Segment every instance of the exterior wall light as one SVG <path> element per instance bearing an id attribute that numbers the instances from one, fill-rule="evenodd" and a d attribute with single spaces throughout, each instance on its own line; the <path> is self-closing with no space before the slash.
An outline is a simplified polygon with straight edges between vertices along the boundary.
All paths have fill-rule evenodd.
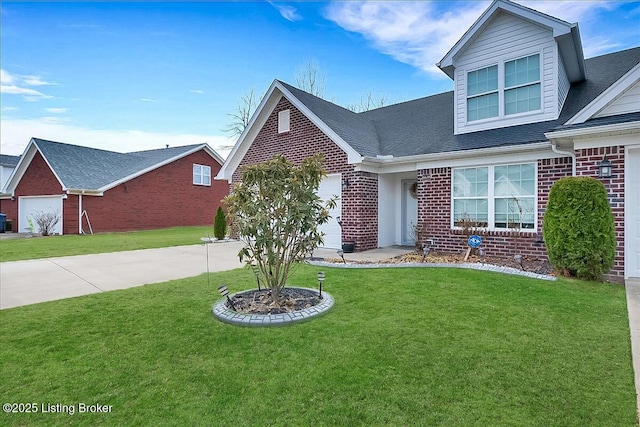
<path id="1" fill-rule="evenodd" d="M 348 179 L 346 178 L 342 180 L 342 189 L 345 190 L 350 186 L 350 183 Z"/>
<path id="2" fill-rule="evenodd" d="M 598 167 L 599 167 L 599 177 L 602 178 L 611 178 L 612 176 L 612 163 L 605 157 L 600 163 Z"/>

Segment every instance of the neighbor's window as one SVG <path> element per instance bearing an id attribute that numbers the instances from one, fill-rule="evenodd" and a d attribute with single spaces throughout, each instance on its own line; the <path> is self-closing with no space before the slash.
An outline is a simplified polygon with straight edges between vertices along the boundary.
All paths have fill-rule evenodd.
<path id="1" fill-rule="evenodd" d="M 541 94 L 540 55 L 536 54 L 514 60 L 504 62 L 467 73 L 467 121 L 470 122 L 495 117 L 501 117 L 531 111 L 541 110 Z"/>
<path id="2" fill-rule="evenodd" d="M 282 133 L 289 132 L 290 130 L 290 110 L 288 109 L 286 110 L 280 111 L 278 114 L 278 133 Z"/>
<path id="3" fill-rule="evenodd" d="M 452 226 L 462 226 L 466 220 L 473 226 L 491 229 L 535 229 L 535 206 L 536 186 L 535 181 L 536 169 L 534 163 L 525 164 L 507 165 L 457 169 L 453 169 L 452 198 Z"/>
<path id="4" fill-rule="evenodd" d="M 197 185 L 201 185 L 210 186 L 211 184 L 211 167 L 205 165 L 193 164 L 193 184 Z"/>

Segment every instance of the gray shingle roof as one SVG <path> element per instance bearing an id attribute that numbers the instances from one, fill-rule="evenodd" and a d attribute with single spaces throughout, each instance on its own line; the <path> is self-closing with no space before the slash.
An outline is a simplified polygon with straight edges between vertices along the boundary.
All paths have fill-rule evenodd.
<path id="1" fill-rule="evenodd" d="M 202 145 L 194 145 L 128 153 L 121 153 L 33 138 L 33 140 L 65 187 L 69 189 L 97 190 L 172 158 L 189 151 Z"/>
<path id="2" fill-rule="evenodd" d="M 15 167 L 20 159 L 20 156 L 16 156 L 0 154 L 0 166 Z"/>
<path id="3" fill-rule="evenodd" d="M 310 110 L 355 150 L 362 155 L 367 156 L 374 156 L 378 154 L 380 150 L 378 142 L 378 135 L 374 124 L 367 118 L 359 114 L 310 94 L 294 87 L 284 82 L 279 81 L 287 89 Z"/>
<path id="4" fill-rule="evenodd" d="M 459 151 L 539 142 L 547 140 L 544 134 L 560 126 L 581 110 L 633 67 L 640 62 L 640 47 L 592 58 L 586 60 L 587 80 L 572 85 L 559 118 L 555 120 L 501 128 L 458 135 L 454 135 L 454 95 L 452 91 L 359 113 L 355 113 L 283 83 L 294 95 L 359 153 L 364 156 L 391 155 L 398 157 Z"/>

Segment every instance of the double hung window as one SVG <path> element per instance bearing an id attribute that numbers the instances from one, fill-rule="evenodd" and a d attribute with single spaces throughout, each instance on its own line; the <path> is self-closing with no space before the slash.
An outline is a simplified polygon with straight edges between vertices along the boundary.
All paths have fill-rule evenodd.
<path id="1" fill-rule="evenodd" d="M 471 71 L 467 73 L 467 121 L 469 122 L 496 117 L 506 116 L 520 113 L 541 110 L 540 54 L 533 55 Z"/>

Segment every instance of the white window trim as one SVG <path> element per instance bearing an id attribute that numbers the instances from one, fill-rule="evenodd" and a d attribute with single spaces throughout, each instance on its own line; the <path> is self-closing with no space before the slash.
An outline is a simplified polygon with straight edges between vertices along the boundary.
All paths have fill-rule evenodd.
<path id="1" fill-rule="evenodd" d="M 535 51 L 513 58 L 503 59 L 499 61 L 490 63 L 464 71 L 464 86 L 465 94 L 464 117 L 466 125 L 474 126 L 480 124 L 493 122 L 494 121 L 538 114 L 544 111 L 544 86 L 542 77 L 544 73 L 543 64 L 543 55 L 542 51 Z M 497 92 L 491 91 L 485 93 L 469 96 L 467 92 L 468 88 L 468 77 L 469 73 L 493 66 L 498 65 L 498 115 L 478 120 L 468 120 L 468 100 L 479 96 Z M 540 84 L 541 109 L 533 110 L 520 113 L 509 114 L 505 114 L 505 91 L 535 84 Z M 505 63 L 535 55 L 539 55 L 540 65 L 540 73 L 537 81 L 506 88 L 505 83 Z"/>
<path id="2" fill-rule="evenodd" d="M 194 163 L 192 167 L 192 177 L 192 181 L 193 185 L 206 186 L 211 186 L 211 166 Z M 193 170 L 193 166 L 194 167 L 197 166 L 203 168 L 201 169 L 202 173 L 198 175 L 197 176 Z M 209 182 L 208 184 L 203 182 L 203 178 L 208 175 L 203 173 L 204 171 L 208 171 Z M 201 182 L 196 182 L 196 176 L 200 177 L 199 181 Z"/>
<path id="3" fill-rule="evenodd" d="M 488 201 L 488 226 L 479 228 L 484 231 L 509 232 L 514 230 L 507 228 L 495 228 L 495 166 L 506 166 L 528 164 L 534 165 L 534 185 L 535 193 L 533 196 L 534 201 L 533 208 L 533 217 L 534 228 L 522 228 L 519 232 L 526 233 L 538 233 L 538 162 L 512 162 L 508 163 L 504 163 L 488 165 L 468 166 L 451 168 L 450 208 L 450 228 L 453 230 L 460 230 L 463 228 L 455 225 L 454 200 L 471 199 L 484 199 L 484 197 L 468 197 L 464 196 L 458 197 L 454 197 L 453 193 L 454 189 L 454 170 L 488 167 L 488 193 L 486 197 Z"/>

